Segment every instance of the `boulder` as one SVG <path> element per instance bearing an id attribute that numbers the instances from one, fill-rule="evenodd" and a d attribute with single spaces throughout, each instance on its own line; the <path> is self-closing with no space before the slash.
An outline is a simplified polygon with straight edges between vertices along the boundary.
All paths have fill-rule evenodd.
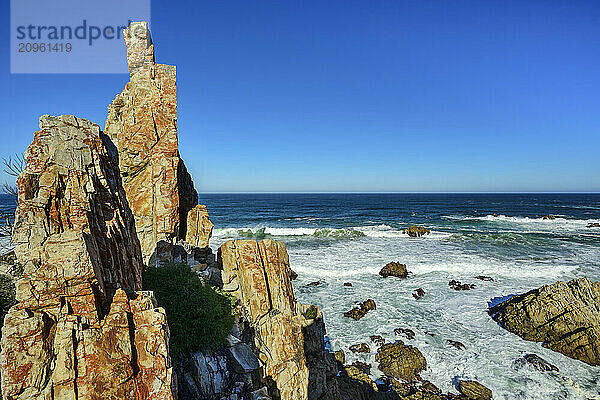
<path id="1" fill-rule="evenodd" d="M 401 264 L 397 262 L 390 262 L 381 269 L 379 273 L 382 277 L 386 278 L 390 276 L 401 278 L 405 278 L 409 275 L 405 264 Z"/>
<path id="2" fill-rule="evenodd" d="M 347 287 L 351 287 L 353 286 L 351 282 L 344 282 L 343 286 Z"/>
<path id="3" fill-rule="evenodd" d="M 551 215 L 546 215 L 541 218 L 544 220 L 555 220 L 556 218 L 555 216 Z"/>
<path id="4" fill-rule="evenodd" d="M 403 233 L 408 235 L 411 237 L 420 237 L 430 233 L 430 230 L 427 229 L 423 227 L 413 225 L 403 230 Z"/>
<path id="5" fill-rule="evenodd" d="M 116 154 L 109 139 L 91 122 L 71 116 L 41 116 L 40 127 L 25 154 L 25 167 L 17 181 L 19 193 L 13 236 L 17 261 L 23 268 L 23 274 L 16 283 L 16 305 L 9 310 L 2 331 L 0 362 L 3 397 L 14 400 L 94 398 L 121 399 L 174 399 L 174 383 L 168 349 L 169 330 L 164 309 L 158 308 L 151 292 L 141 292 L 142 257 L 132 214 L 121 183 Z"/>
<path id="6" fill-rule="evenodd" d="M 296 302 L 290 278 L 290 268 L 288 255 L 284 243 L 268 239 L 263 241 L 241 240 L 229 241 L 222 245 L 218 252 L 219 263 L 223 269 L 222 274 L 224 290 L 228 291 L 240 301 L 243 312 L 254 332 L 254 343 L 262 366 L 260 370 L 263 382 L 272 381 L 281 400 L 320 399 L 339 397 L 336 376 L 337 371 L 335 357 L 325 349 L 324 338 L 325 332 L 321 312 L 315 305 L 316 314 L 306 319 L 304 315 L 311 307 Z"/>
<path id="7" fill-rule="evenodd" d="M 154 47 L 146 22 L 132 22 L 124 32 L 130 76 L 130 80 L 109 106 L 104 132 L 113 140 L 119 156 L 118 164 L 128 202 L 134 215 L 136 227 L 145 263 L 170 260 L 171 247 L 177 239 L 186 240 L 188 212 L 198 203 L 197 194 L 190 176 L 179 154 L 178 145 L 176 71 L 175 66 L 156 64 L 154 60 Z"/>
<path id="8" fill-rule="evenodd" d="M 415 332 L 412 330 L 408 328 L 397 328 L 393 330 L 396 335 L 404 335 L 407 339 L 411 340 L 415 338 Z"/>
<path id="9" fill-rule="evenodd" d="M 600 228 L 600 223 L 589 223 L 587 226 L 587 228 Z"/>
<path id="10" fill-rule="evenodd" d="M 544 346 L 572 358 L 577 359 L 592 365 L 600 365 L 600 283 L 591 281 L 586 278 L 580 278 L 566 282 L 558 282 L 551 285 L 546 285 L 521 295 L 515 296 L 491 308 L 489 312 L 493 319 L 506 329 L 526 340 L 544 343 Z"/>
<path id="11" fill-rule="evenodd" d="M 535 354 L 527 354 L 522 357 L 516 360 L 515 364 L 518 369 L 524 366 L 529 366 L 534 369 L 541 372 L 557 372 L 560 370 L 556 366 L 548 362 L 542 358 Z"/>
<path id="12" fill-rule="evenodd" d="M 211 237 L 213 228 L 214 226 L 210 219 L 205 205 L 197 205 L 189 211 L 187 217 L 187 221 L 186 242 L 193 246 L 200 248 L 205 248 L 209 246 L 209 241 Z"/>
<path id="13" fill-rule="evenodd" d="M 416 291 L 412 293 L 412 296 L 417 300 L 421 299 L 425 295 L 425 291 L 421 288 L 419 288 L 415 290 Z"/>
<path id="14" fill-rule="evenodd" d="M 412 346 L 405 346 L 401 340 L 396 342 L 386 344 L 379 348 L 375 359 L 379 362 L 379 368 L 386 376 L 407 381 L 421 381 L 419 373 L 426 369 L 427 365 L 426 359 L 418 349 Z"/>
<path id="15" fill-rule="evenodd" d="M 455 290 L 460 291 L 475 289 L 476 285 L 472 284 L 468 284 L 466 283 L 464 284 L 457 280 L 451 280 L 448 285 Z"/>
<path id="16" fill-rule="evenodd" d="M 371 299 L 367 299 L 367 300 L 359 304 L 350 310 L 344 313 L 344 316 L 356 320 L 358 320 L 362 318 L 366 315 L 368 311 L 374 310 L 376 309 L 376 305 L 375 301 Z"/>
<path id="17" fill-rule="evenodd" d="M 378 346 L 380 346 L 384 344 L 385 343 L 385 339 L 382 336 L 378 335 L 371 335 L 370 338 L 370 340 L 376 344 Z"/>
<path id="18" fill-rule="evenodd" d="M 492 400 L 492 391 L 483 385 L 475 381 L 469 380 L 461 380 L 458 385 L 458 389 L 461 394 L 465 395 L 468 399 L 473 400 Z"/>
<path id="19" fill-rule="evenodd" d="M 361 343 L 359 344 L 351 345 L 348 349 L 354 353 L 369 353 L 370 351 L 369 345 L 365 343 Z"/>

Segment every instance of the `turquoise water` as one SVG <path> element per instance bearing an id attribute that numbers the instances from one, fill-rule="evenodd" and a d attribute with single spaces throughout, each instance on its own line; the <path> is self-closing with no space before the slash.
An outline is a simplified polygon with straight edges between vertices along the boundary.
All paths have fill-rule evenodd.
<path id="1" fill-rule="evenodd" d="M 451 381 L 456 377 L 476 379 L 492 389 L 496 399 L 600 399 L 600 370 L 545 349 L 539 344 L 524 341 L 499 327 L 487 314 L 488 303 L 494 298 L 523 292 L 547 283 L 584 276 L 600 281 L 600 228 L 586 228 L 589 223 L 600 222 L 600 195 L 549 194 L 216 194 L 202 194 L 200 201 L 206 204 L 215 228 L 211 245 L 215 250 L 226 240 L 246 237 L 279 239 L 286 242 L 292 267 L 300 275 L 294 283 L 297 298 L 303 302 L 316 304 L 323 308 L 329 338 L 334 349 L 344 349 L 350 362 L 360 360 L 376 366 L 374 359 L 375 347 L 369 340 L 369 335 L 378 334 L 390 341 L 400 339 L 419 348 L 427 359 L 429 367 L 423 375 L 445 391 L 455 391 Z M 560 373 L 550 374 L 516 367 L 514 361 L 526 353 L 535 353 L 559 367 Z M 341 315 L 357 301 L 373 297 L 378 308 L 359 321 L 350 320 Z M 408 279 L 382 278 L 377 273 L 390 260 L 405 263 L 411 274 Z M 409 238 L 401 229 L 413 224 L 423 225 L 433 232 L 422 238 Z M 348 351 L 348 346 L 362 342 L 371 344 L 371 354 L 355 355 Z M 447 284 L 452 278 L 477 286 L 471 291 L 454 291 Z M 395 335 L 394 328 L 411 328 L 416 334 L 414 341 Z M 419 287 L 425 290 L 426 296 L 417 302 L 410 294 Z M 459 350 L 447 344 L 448 339 L 461 341 L 467 349 Z M 486 282 L 475 279 L 477 275 L 489 275 L 494 281 Z M 557 217 L 551 221 L 541 218 L 549 214 Z M 343 282 L 352 282 L 352 287 L 344 287 Z"/>

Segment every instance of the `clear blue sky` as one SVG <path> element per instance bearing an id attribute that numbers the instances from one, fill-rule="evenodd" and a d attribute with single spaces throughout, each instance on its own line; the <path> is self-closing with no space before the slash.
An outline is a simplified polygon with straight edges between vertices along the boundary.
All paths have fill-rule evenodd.
<path id="1" fill-rule="evenodd" d="M 180 151 L 200 191 L 600 191 L 600 2 L 596 1 L 365 1 L 157 1 L 152 2 L 152 27 L 158 62 L 177 65 L 178 85 Z M 73 114 L 104 125 L 107 106 L 129 78 L 125 75 L 9 75 L 9 1 L 3 1 L 1 10 L 5 20 L 0 47 L 3 60 L 0 73 L 2 128 L 0 135 L 2 155 L 23 150 L 31 140 L 40 114 Z"/>

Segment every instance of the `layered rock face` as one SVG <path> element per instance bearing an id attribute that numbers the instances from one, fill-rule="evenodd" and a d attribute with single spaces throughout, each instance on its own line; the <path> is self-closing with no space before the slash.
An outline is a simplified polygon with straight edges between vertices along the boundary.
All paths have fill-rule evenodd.
<path id="1" fill-rule="evenodd" d="M 536 289 L 521 295 L 515 296 L 504 302 L 490 309 L 490 315 L 505 328 L 527 340 L 544 343 L 548 348 L 592 365 L 600 365 L 600 283 L 591 281 L 586 278 L 580 278 L 567 282 L 559 282 Z"/>
<path id="2" fill-rule="evenodd" d="M 122 189 L 115 148 L 94 123 L 71 116 L 42 116 L 39 129 L 25 154 L 26 166 L 18 179 L 19 199 L 13 235 L 16 256 L 24 271 L 16 286 L 17 304 L 10 309 L 2 329 L 2 351 L 0 358 L 3 399 L 172 399 L 172 376 L 168 351 L 168 329 L 164 310 L 157 307 L 150 293 L 141 292 L 142 258 L 133 218 Z"/>
<path id="3" fill-rule="evenodd" d="M 205 205 L 197 205 L 188 212 L 187 223 L 186 242 L 195 247 L 204 248 L 209 246 L 209 241 L 212 234 L 212 230 L 214 226 L 210 219 Z"/>
<path id="4" fill-rule="evenodd" d="M 247 319 L 254 330 L 254 342 L 259 354 L 259 359 L 263 365 L 262 377 L 270 392 L 282 400 L 319 399 L 338 399 L 339 395 L 335 375 L 337 371 L 334 356 L 325 350 L 324 341 L 324 327 L 320 310 L 314 306 L 306 306 L 296 303 L 290 279 L 290 271 L 288 255 L 284 243 L 270 239 L 257 242 L 253 240 L 243 240 L 229 241 L 221 246 L 219 256 L 222 267 L 224 290 L 230 292 L 239 299 L 246 314 Z"/>
<path id="5" fill-rule="evenodd" d="M 119 167 L 128 201 L 135 217 L 135 223 L 145 263 L 170 257 L 171 245 L 178 239 L 186 240 L 187 214 L 197 203 L 197 194 L 190 176 L 178 153 L 176 78 L 176 67 L 154 63 L 154 48 L 146 22 L 132 22 L 129 28 L 124 31 L 130 75 L 130 81 L 109 106 L 105 132 L 116 145 L 119 155 Z"/>

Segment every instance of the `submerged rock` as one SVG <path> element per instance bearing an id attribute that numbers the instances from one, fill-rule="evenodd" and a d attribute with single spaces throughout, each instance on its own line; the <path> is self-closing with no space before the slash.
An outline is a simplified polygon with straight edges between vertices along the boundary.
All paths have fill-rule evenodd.
<path id="1" fill-rule="evenodd" d="M 464 284 L 457 280 L 451 280 L 448 285 L 455 290 L 460 291 L 475 289 L 476 285 L 472 284 L 468 284 L 466 283 Z"/>
<path id="2" fill-rule="evenodd" d="M 373 299 L 369 299 L 356 306 L 350 310 L 344 313 L 344 316 L 351 318 L 355 320 L 359 320 L 366 315 L 368 311 L 375 310 L 376 308 L 376 304 Z"/>
<path id="3" fill-rule="evenodd" d="M 482 275 L 477 275 L 479 276 L 475 276 L 475 280 L 476 279 L 483 281 L 493 281 L 495 280 L 491 277 Z"/>
<path id="4" fill-rule="evenodd" d="M 397 262 L 390 262 L 381 269 L 379 273 L 382 277 L 386 278 L 390 276 L 401 278 L 405 278 L 409 275 L 405 264 L 401 264 Z"/>
<path id="5" fill-rule="evenodd" d="M 466 346 L 462 343 L 461 342 L 449 339 L 448 338 L 447 342 L 450 346 L 454 347 L 459 350 L 465 350 L 466 348 Z"/>
<path id="6" fill-rule="evenodd" d="M 421 299 L 425 295 L 425 291 L 421 288 L 419 288 L 415 290 L 416 291 L 412 293 L 412 296 L 417 300 Z"/>
<path id="7" fill-rule="evenodd" d="M 591 281 L 585 278 L 571 280 L 567 283 L 561 281 L 551 285 L 546 285 L 521 295 L 517 295 L 491 308 L 489 312 L 493 319 L 506 329 L 526 340 L 544 343 L 545 347 L 592 365 L 600 365 L 600 283 Z"/>
<path id="8" fill-rule="evenodd" d="M 468 399 L 473 400 L 492 400 L 492 391 L 483 385 L 475 381 L 467 380 L 461 380 L 458 385 L 458 389 L 461 394 L 465 395 Z"/>
<path id="9" fill-rule="evenodd" d="M 365 343 L 361 343 L 359 344 L 351 345 L 348 349 L 354 353 L 368 353 L 371 351 L 370 350 L 369 346 Z"/>
<path id="10" fill-rule="evenodd" d="M 141 292 L 142 257 L 132 214 L 122 186 L 116 156 L 108 139 L 94 123 L 71 116 L 41 116 L 40 127 L 25 154 L 26 166 L 18 178 L 19 196 L 13 239 L 16 257 L 24 272 L 16 286 L 17 304 L 11 308 L 4 321 L 0 359 L 3 397 L 15 400 L 50 398 L 56 399 L 79 398 L 148 399 L 174 399 L 174 382 L 168 350 L 169 331 L 164 309 L 158 308 L 151 292 Z"/>
<path id="11" fill-rule="evenodd" d="M 386 344 L 378 349 L 375 360 L 379 362 L 379 369 L 387 376 L 408 381 L 421 380 L 419 373 L 426 369 L 427 363 L 421 352 L 416 348 L 412 346 L 405 346 L 402 341 Z"/>
<path id="12" fill-rule="evenodd" d="M 515 361 L 515 365 L 519 368 L 525 366 L 530 366 L 534 369 L 543 372 L 550 372 L 552 371 L 557 372 L 559 371 L 558 367 L 557 367 L 535 354 L 527 354 L 520 358 Z"/>
<path id="13" fill-rule="evenodd" d="M 378 346 L 380 346 L 384 344 L 385 343 L 385 339 L 382 336 L 378 335 L 371 335 L 370 338 L 370 340 L 376 344 Z"/>
<path id="14" fill-rule="evenodd" d="M 415 226 L 411 226 L 403 230 L 403 234 L 407 234 L 411 237 L 420 237 L 430 233 L 430 230 L 427 229 L 423 227 Z"/>

